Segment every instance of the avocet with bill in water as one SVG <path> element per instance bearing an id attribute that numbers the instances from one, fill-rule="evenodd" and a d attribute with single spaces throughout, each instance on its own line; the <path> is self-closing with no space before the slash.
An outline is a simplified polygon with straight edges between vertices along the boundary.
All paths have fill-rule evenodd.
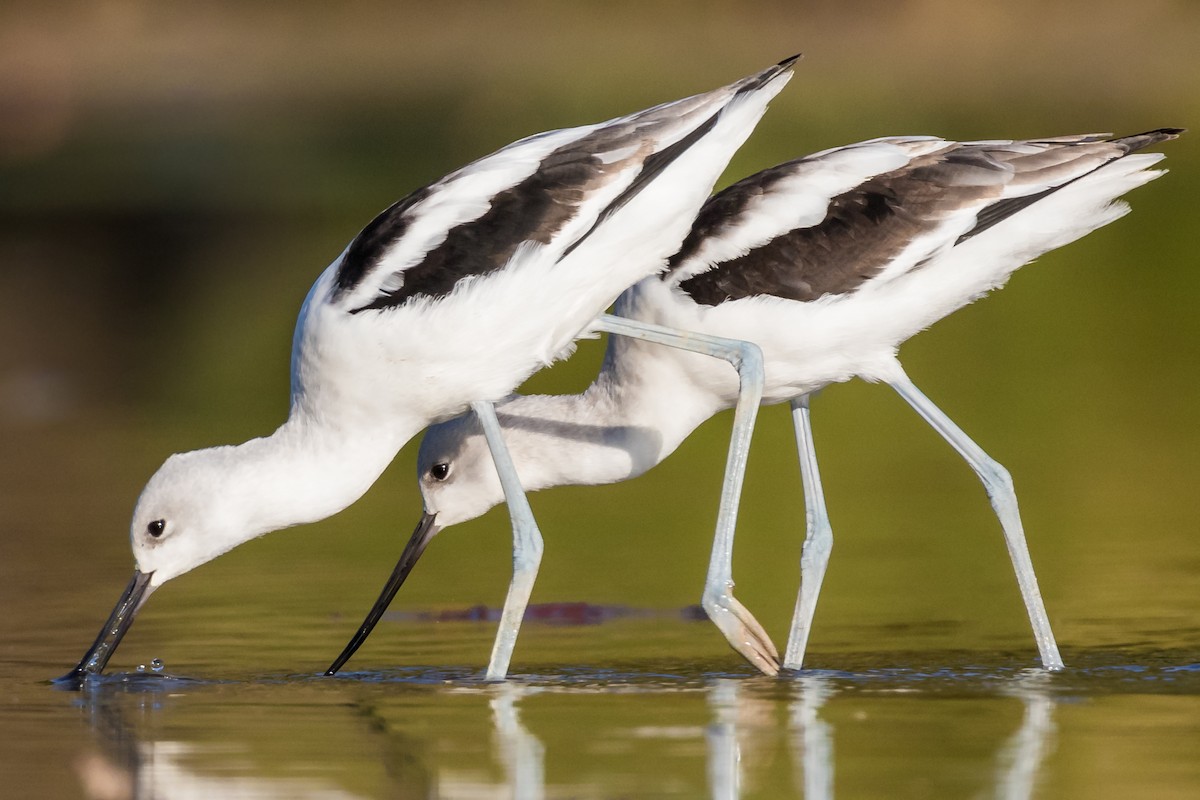
<path id="1" fill-rule="evenodd" d="M 807 514 L 807 533 L 801 554 L 801 585 L 782 667 L 800 669 L 833 539 L 820 482 L 810 426 L 810 395 L 827 385 L 857 377 L 888 384 L 960 454 L 980 477 L 999 519 L 1044 668 L 1063 667 L 1030 558 L 1011 477 L 913 384 L 896 358 L 900 343 L 1005 282 L 1018 267 L 1123 216 L 1129 207 L 1117 197 L 1163 174 L 1150 168 L 1164 156 L 1137 151 L 1179 135 L 1173 128 L 1119 138 L 1091 135 L 1027 141 L 954 142 L 932 137 L 891 137 L 840 147 L 768 169 L 730 187 L 707 202 L 667 272 L 642 281 L 620 296 L 614 313 L 639 322 L 751 342 L 760 347 L 765 360 L 764 402 L 792 404 Z M 510 397 L 495 408 L 523 487 L 531 491 L 557 485 L 610 483 L 636 477 L 666 458 L 701 422 L 745 400 L 731 371 L 709 359 L 640 340 L 613 337 L 597 380 L 581 395 Z M 426 515 L 365 622 L 326 674 L 336 673 L 366 638 L 435 532 L 480 515 L 505 498 L 475 417 L 468 415 L 430 428 L 421 444 L 417 469 Z M 743 408 L 739 406 L 702 605 L 735 650 L 767 675 L 780 670 L 779 654 L 762 626 L 733 598 L 732 545 L 749 435 L 736 433 Z"/>
<path id="2" fill-rule="evenodd" d="M 292 391 L 289 417 L 273 434 L 240 444 L 172 455 L 149 481 L 135 506 L 130 535 L 137 570 L 93 645 L 63 681 L 75 682 L 103 670 L 143 603 L 162 584 L 263 533 L 328 517 L 353 503 L 372 485 L 402 446 L 425 426 L 472 408 L 493 425 L 491 438 L 502 473 L 508 463 L 489 402 L 507 395 L 532 372 L 568 352 L 572 343 L 630 285 L 663 269 L 729 160 L 791 76 L 793 58 L 726 87 L 596 125 L 542 133 L 514 143 L 406 196 L 370 222 L 316 281 L 299 312 L 291 359 Z M 515 477 L 507 467 L 518 557 L 510 596 L 518 625 L 542 545 Z M 489 671 L 504 674 L 507 662 Z"/>

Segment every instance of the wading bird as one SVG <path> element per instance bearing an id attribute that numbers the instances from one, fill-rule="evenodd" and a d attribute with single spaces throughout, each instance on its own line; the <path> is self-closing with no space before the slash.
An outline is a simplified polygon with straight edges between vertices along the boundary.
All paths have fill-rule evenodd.
<path id="1" fill-rule="evenodd" d="M 1129 210 L 1118 196 L 1163 174 L 1150 169 L 1163 155 L 1130 153 L 1179 135 L 1180 129 L 1166 129 L 1115 139 L 1096 134 L 1027 141 L 954 142 L 931 137 L 889 137 L 832 149 L 760 172 L 720 192 L 705 205 L 667 272 L 643 280 L 620 296 L 614 313 L 632 320 L 758 344 L 765 360 L 764 403 L 791 402 L 807 511 L 807 531 L 801 558 L 801 584 L 783 667 L 800 669 L 832 543 L 811 435 L 809 396 L 827 385 L 857 377 L 888 384 L 964 458 L 981 479 L 999 519 L 1044 667 L 1063 667 L 1028 553 L 1011 476 L 912 384 L 897 359 L 898 347 L 909 337 L 1002 284 L 1021 265 L 1119 218 Z M 734 404 L 739 389 L 727 369 L 695 354 L 631 339 L 610 338 L 600 375 L 582 395 L 512 396 L 495 407 L 522 486 L 531 491 L 557 485 L 613 483 L 638 476 L 667 457 L 701 422 Z M 430 428 L 420 447 L 417 472 L 426 516 L 359 632 L 326 674 L 335 673 L 365 639 L 436 531 L 478 516 L 505 499 L 475 418 L 469 414 Z M 741 475 L 727 471 L 716 537 L 701 603 L 736 650 L 766 674 L 778 672 L 777 652 L 757 622 L 732 631 L 759 631 L 753 636 L 732 636 L 722 620 L 735 605 L 730 560 Z M 743 452 L 727 462 L 738 471 L 746 464 Z"/>
<path id="2" fill-rule="evenodd" d="M 103 669 L 143 603 L 161 584 L 269 531 L 325 518 L 352 504 L 370 487 L 404 444 L 425 426 L 472 409 L 492 424 L 492 443 L 513 496 L 515 546 L 512 613 L 519 622 L 527 596 L 528 572 L 535 571 L 542 544 L 497 433 L 490 401 L 505 396 L 532 372 L 568 352 L 573 341 L 630 285 L 665 268 L 723 169 L 791 75 L 793 58 L 729 86 L 596 125 L 542 133 L 516 142 L 408 195 L 376 217 L 317 279 L 299 311 L 291 358 L 291 406 L 288 418 L 273 434 L 243 443 L 171 456 L 148 482 L 135 507 L 130 534 L 137 570 L 95 642 L 65 681 L 75 681 Z"/>

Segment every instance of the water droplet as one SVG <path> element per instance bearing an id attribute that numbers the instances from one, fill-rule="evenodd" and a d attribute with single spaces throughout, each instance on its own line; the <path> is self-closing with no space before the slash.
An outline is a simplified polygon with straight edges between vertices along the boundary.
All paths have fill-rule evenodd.
<path id="1" fill-rule="evenodd" d="M 146 666 L 144 664 L 137 666 L 136 670 L 138 673 L 142 673 L 146 671 Z"/>
<path id="2" fill-rule="evenodd" d="M 150 668 L 155 672 L 162 672 L 164 669 L 164 664 L 160 659 L 156 658 L 151 661 Z"/>

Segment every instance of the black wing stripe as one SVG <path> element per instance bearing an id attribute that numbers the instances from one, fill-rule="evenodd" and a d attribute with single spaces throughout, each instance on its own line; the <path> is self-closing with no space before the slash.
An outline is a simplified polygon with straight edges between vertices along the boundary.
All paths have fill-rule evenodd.
<path id="1" fill-rule="evenodd" d="M 1026 178 L 1038 170 L 1054 169 L 1054 163 L 1039 166 L 1038 159 L 968 145 L 927 155 L 898 170 L 875 177 L 831 201 L 825 219 L 818 225 L 789 231 L 739 257 L 723 262 L 678 284 L 698 304 L 711 305 L 757 295 L 767 295 L 807 302 L 825 295 L 850 293 L 879 273 L 915 238 L 936 228 L 948 216 L 965 207 L 983 203 L 970 230 L 958 237 L 956 245 L 980 234 L 1123 155 L 1179 135 L 1182 130 L 1168 128 L 1099 143 L 1091 137 L 1062 143 L 1063 148 L 1115 145 L 1110 154 L 1085 173 L 1026 196 L 986 201 L 1002 192 L 1009 163 L 1026 160 Z M 670 261 L 670 270 L 681 268 L 700 251 L 707 237 L 723 235 L 746 210 L 750 200 L 770 192 L 774 182 L 788 174 L 797 162 L 790 162 L 740 182 L 708 201 L 679 252 Z"/>
<path id="2" fill-rule="evenodd" d="M 757 295 L 769 295 L 805 302 L 827 295 L 847 294 L 877 275 L 916 238 L 937 228 L 946 218 L 966 206 L 1001 194 L 1007 169 L 983 151 L 959 149 L 928 154 L 895 171 L 877 176 L 832 199 L 825 217 L 819 225 L 793 229 L 748 252 L 680 283 L 680 288 L 700 304 L 711 305 Z M 759 190 L 770 192 L 769 183 Z"/>
<path id="3" fill-rule="evenodd" d="M 635 197 L 673 162 L 711 131 L 722 113 L 719 110 L 681 140 L 647 157 L 636 179 L 606 207 L 589 230 L 564 250 L 562 257 L 566 257 L 589 237 L 596 229 Z M 792 66 L 801 56 L 797 54 L 781 61 L 775 66 L 747 80 L 738 89 L 734 97 L 755 92 L 768 84 Z"/>
<path id="4" fill-rule="evenodd" d="M 347 293 L 354 289 L 380 260 L 389 248 L 404 235 L 410 221 L 407 212 L 430 194 L 429 186 L 416 190 L 395 203 L 375 217 L 352 241 L 348 248 L 335 276 L 334 291 L 336 296 Z"/>
<path id="5" fill-rule="evenodd" d="M 811 301 L 825 295 L 850 293 L 882 271 L 913 239 L 936 228 L 946 216 L 971 199 L 1000 193 L 1001 184 L 989 178 L 989 162 L 970 153 L 940 151 L 918 159 L 902 169 L 879 175 L 832 199 L 825 217 L 819 225 L 796 228 L 780 235 L 740 257 L 725 261 L 680 283 L 680 288 L 699 304 L 710 305 L 757 295 L 769 295 L 799 301 Z M 768 195 L 773 184 L 789 172 L 785 164 L 764 178 L 735 185 L 743 197 L 724 201 L 733 208 L 745 207 L 751 193 Z M 946 181 L 948 168 L 978 179 L 961 183 Z M 716 219 L 706 213 L 705 225 L 712 229 Z M 688 242 L 694 253 L 700 241 Z"/>
<path id="6" fill-rule="evenodd" d="M 478 219 L 451 228 L 443 242 L 425 255 L 423 261 L 403 271 L 403 285 L 391 291 L 383 292 L 369 303 L 354 309 L 351 313 L 399 306 L 415 296 L 437 297 L 449 294 L 458 282 L 467 277 L 484 274 L 503 268 L 523 242 L 547 243 L 574 215 L 602 165 L 595 155 L 573 143 L 553 152 L 543 160 L 537 169 L 521 182 L 493 197 L 488 210 Z"/>
<path id="7" fill-rule="evenodd" d="M 792 230 L 739 257 L 723 262 L 715 267 L 681 282 L 679 287 L 700 305 L 717 305 L 725 301 L 760 295 L 769 295 L 799 301 L 811 301 L 827 294 L 847 293 L 879 273 L 908 240 L 926 226 L 897 205 L 895 192 L 884 185 L 865 186 L 832 199 L 826 218 L 819 225 Z"/>
<path id="8" fill-rule="evenodd" d="M 695 255 L 708 239 L 722 235 L 737 223 L 752 201 L 769 193 L 777 182 L 792 175 L 797 165 L 806 159 L 797 159 L 762 171 L 733 184 L 708 200 L 702 208 L 678 251 L 669 259 L 667 271 L 662 274 L 664 280 L 670 279 L 671 274 Z"/>
<path id="9" fill-rule="evenodd" d="M 719 116 L 719 112 L 710 117 L 703 123 L 680 140 L 647 157 L 644 161 L 637 177 L 599 214 L 594 224 L 581 236 L 565 249 L 560 259 L 569 255 L 606 221 L 635 197 L 681 155 L 713 129 Z"/>
<path id="10" fill-rule="evenodd" d="M 438 190 L 436 184 L 416 191 L 382 213 L 355 237 L 342 259 L 334 279 L 333 299 L 363 288 L 368 281 L 384 287 L 392 277 L 399 287 L 381 292 L 349 313 L 396 307 L 415 297 L 439 297 L 450 293 L 461 280 L 502 269 L 524 242 L 549 244 L 574 217 L 589 196 L 636 159 L 643 159 L 648 144 L 643 130 L 646 117 L 662 110 L 657 108 L 630 117 L 624 124 L 605 124 L 548 155 L 529 177 L 490 198 L 489 208 L 480 218 L 452 227 L 442 242 L 397 274 L 374 276 L 390 249 L 401 244 L 422 202 Z M 679 141 L 645 158 L 633 182 L 608 204 L 584 234 L 565 248 L 564 256 L 574 250 L 614 214 L 630 202 L 684 152 L 711 131 L 719 117 L 719 111 Z M 752 92 L 778 78 L 797 59 L 797 55 L 739 84 L 735 96 Z M 630 156 L 617 156 L 625 148 L 632 148 Z"/>
<path id="11" fill-rule="evenodd" d="M 959 236 L 955 242 L 955 246 L 987 230 L 1046 197 L 1058 190 L 1074 182 L 1074 180 L 1030 195 L 1004 199 L 991 204 L 980 210 L 977 216 L 975 225 L 971 229 Z"/>

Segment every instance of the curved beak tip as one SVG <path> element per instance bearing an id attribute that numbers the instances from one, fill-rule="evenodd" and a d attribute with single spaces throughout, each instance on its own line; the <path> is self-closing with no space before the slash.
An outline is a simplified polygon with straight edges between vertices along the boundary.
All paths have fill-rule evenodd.
<path id="1" fill-rule="evenodd" d="M 338 657 L 324 673 L 325 676 L 334 676 L 364 642 L 386 610 L 427 546 L 439 529 L 435 522 L 437 514 L 425 511 L 404 549 L 392 573 L 375 603 L 367 615 L 359 629 Z"/>

